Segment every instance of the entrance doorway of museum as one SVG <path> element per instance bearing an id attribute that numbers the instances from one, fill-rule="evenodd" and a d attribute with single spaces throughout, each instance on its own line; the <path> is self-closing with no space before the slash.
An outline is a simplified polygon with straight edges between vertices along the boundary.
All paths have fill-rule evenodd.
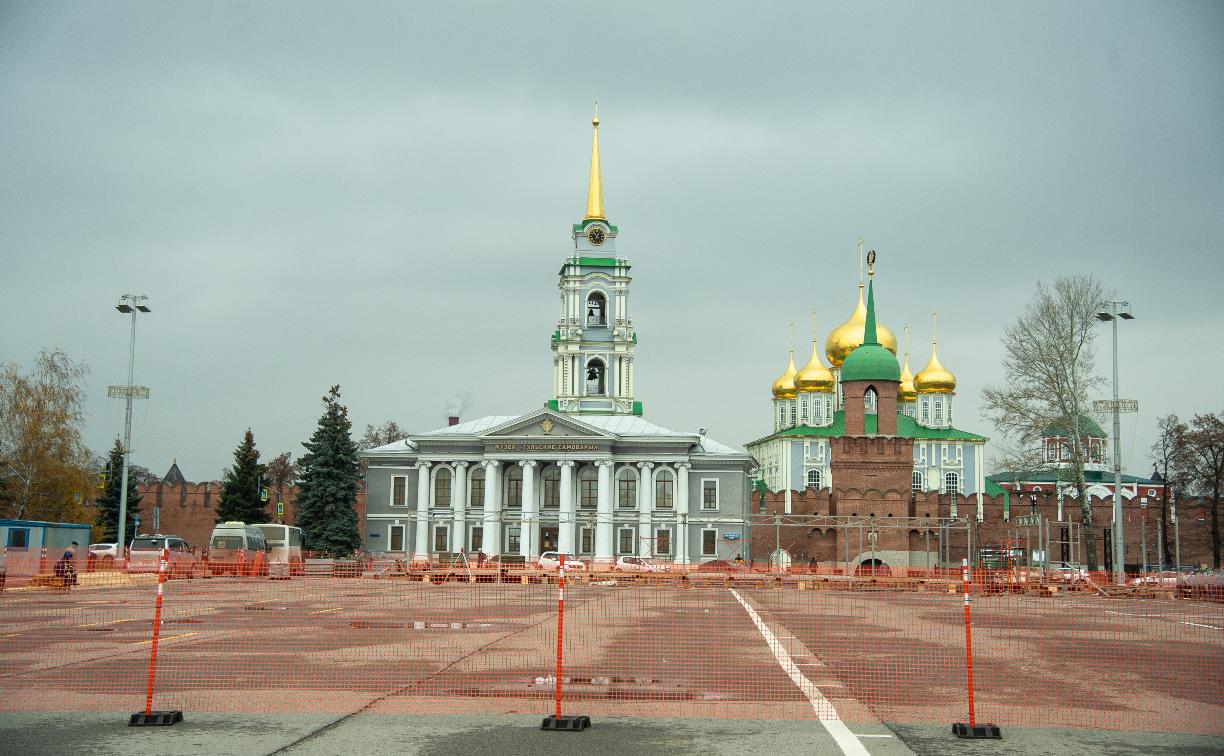
<path id="1" fill-rule="evenodd" d="M 558 549 L 558 536 L 559 528 L 556 526 L 540 526 L 540 552 L 555 551 Z"/>

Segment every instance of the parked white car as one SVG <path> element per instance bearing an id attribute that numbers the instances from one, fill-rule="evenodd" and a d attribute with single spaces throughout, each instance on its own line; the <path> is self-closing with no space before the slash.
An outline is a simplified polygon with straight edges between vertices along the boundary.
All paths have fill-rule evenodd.
<path id="1" fill-rule="evenodd" d="M 95 569 L 111 569 L 118 558 L 118 544 L 113 542 L 111 543 L 97 543 L 89 545 L 87 551 L 87 563 Z"/>
<path id="2" fill-rule="evenodd" d="M 664 572 L 667 568 L 662 564 L 655 563 L 648 559 L 634 556 L 621 556 L 612 568 L 616 571 L 635 573 L 653 573 Z"/>
<path id="3" fill-rule="evenodd" d="M 1064 582 L 1075 583 L 1088 580 L 1089 576 L 1088 570 L 1081 566 L 1063 562 L 1050 564 L 1047 573 L 1050 580 Z"/>
<path id="4" fill-rule="evenodd" d="M 197 567 L 197 559 L 190 547 L 183 539 L 173 535 L 153 534 L 144 534 L 133 539 L 129 548 L 127 568 L 128 572 L 158 572 L 163 548 L 168 552 L 167 577 L 194 577 Z"/>
<path id="5" fill-rule="evenodd" d="M 536 563 L 537 567 L 541 569 L 552 570 L 558 569 L 560 565 L 560 552 L 550 551 L 541 554 Z M 586 571 L 588 566 L 571 553 L 565 555 L 565 571 Z"/>
<path id="6" fill-rule="evenodd" d="M 1184 580 L 1185 576 L 1177 571 L 1166 570 L 1136 577 L 1128 581 L 1130 585 L 1156 587 L 1175 587 Z"/>

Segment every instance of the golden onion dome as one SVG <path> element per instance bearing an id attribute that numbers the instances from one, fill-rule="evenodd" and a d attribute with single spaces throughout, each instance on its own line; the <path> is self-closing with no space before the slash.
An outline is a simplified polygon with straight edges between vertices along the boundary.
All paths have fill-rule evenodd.
<path id="1" fill-rule="evenodd" d="M 904 359 L 904 364 L 898 389 L 898 402 L 912 402 L 916 400 L 916 393 L 915 378 L 908 363 L 908 351 Z"/>
<path id="2" fill-rule="evenodd" d="M 835 381 L 832 373 L 822 362 L 819 355 L 819 349 L 814 340 L 812 355 L 807 365 L 799 371 L 795 379 L 795 386 L 798 391 L 831 393 L 834 389 Z"/>
<path id="3" fill-rule="evenodd" d="M 914 383 L 917 393 L 943 393 L 950 394 L 955 392 L 956 386 L 956 377 L 941 365 L 937 355 L 936 345 L 933 340 L 931 357 L 926 367 L 915 376 Z"/>
<path id="4" fill-rule="evenodd" d="M 775 399 L 794 399 L 797 394 L 795 378 L 797 374 L 792 351 L 788 367 L 785 372 L 774 381 L 772 385 L 772 394 Z"/>
<path id="5" fill-rule="evenodd" d="M 858 303 L 850 318 L 831 332 L 826 342 L 825 354 L 833 368 L 839 368 L 852 351 L 863 344 L 866 319 L 866 308 L 863 298 L 863 285 L 860 283 Z M 879 343 L 896 356 L 898 350 L 896 336 L 884 325 L 877 323 L 877 335 Z"/>

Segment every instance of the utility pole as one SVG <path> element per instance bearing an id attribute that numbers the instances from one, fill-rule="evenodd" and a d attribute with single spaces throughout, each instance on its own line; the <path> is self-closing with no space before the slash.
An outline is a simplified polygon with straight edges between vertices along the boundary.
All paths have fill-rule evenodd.
<path id="1" fill-rule="evenodd" d="M 1113 387 L 1112 415 L 1113 423 L 1113 463 L 1114 471 L 1113 512 L 1113 536 L 1115 544 L 1113 557 L 1115 584 L 1124 586 L 1126 581 L 1125 575 L 1123 518 L 1121 495 L 1120 407 L 1118 380 L 1118 364 L 1117 323 L 1119 319 L 1133 319 L 1128 301 L 1110 301 L 1103 303 L 1103 309 L 1095 315 L 1099 320 L 1111 322 L 1113 351 L 1112 359 Z"/>
<path id="2" fill-rule="evenodd" d="M 119 521 L 117 531 L 118 538 L 117 555 L 119 560 L 126 560 L 126 522 L 131 443 L 132 407 L 133 398 L 149 398 L 149 388 L 133 385 L 134 377 L 134 345 L 137 312 L 149 313 L 150 309 L 144 303 L 149 298 L 144 295 L 123 294 L 116 308 L 121 314 L 131 314 L 128 381 L 126 386 L 109 386 L 107 395 L 112 398 L 119 397 L 125 398 L 125 423 L 123 445 L 123 460 L 121 480 Z"/>

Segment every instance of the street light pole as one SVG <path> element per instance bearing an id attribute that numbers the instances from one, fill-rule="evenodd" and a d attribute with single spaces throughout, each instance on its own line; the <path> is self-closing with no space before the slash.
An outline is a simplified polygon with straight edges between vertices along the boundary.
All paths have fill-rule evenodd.
<path id="1" fill-rule="evenodd" d="M 136 395 L 148 398 L 148 388 L 134 386 L 134 346 L 137 311 L 147 313 L 151 311 L 144 303 L 149 298 L 144 295 L 124 294 L 116 308 L 121 313 L 131 315 L 128 381 L 124 387 L 110 387 L 109 395 L 113 397 L 121 395 L 125 397 L 125 421 L 123 445 L 123 459 L 121 479 L 117 553 L 118 557 L 125 560 L 127 503 L 131 444 L 132 400 Z"/>
<path id="2" fill-rule="evenodd" d="M 1125 585 L 1123 517 L 1121 499 L 1120 409 L 1118 379 L 1117 323 L 1119 319 L 1133 319 L 1128 301 L 1109 301 L 1102 304 L 1109 309 L 1098 312 L 1096 316 L 1099 320 L 1112 322 L 1112 344 L 1113 400 L 1112 404 L 1113 426 L 1113 452 L 1114 474 L 1113 510 L 1114 530 L 1114 582 L 1118 585 Z"/>

